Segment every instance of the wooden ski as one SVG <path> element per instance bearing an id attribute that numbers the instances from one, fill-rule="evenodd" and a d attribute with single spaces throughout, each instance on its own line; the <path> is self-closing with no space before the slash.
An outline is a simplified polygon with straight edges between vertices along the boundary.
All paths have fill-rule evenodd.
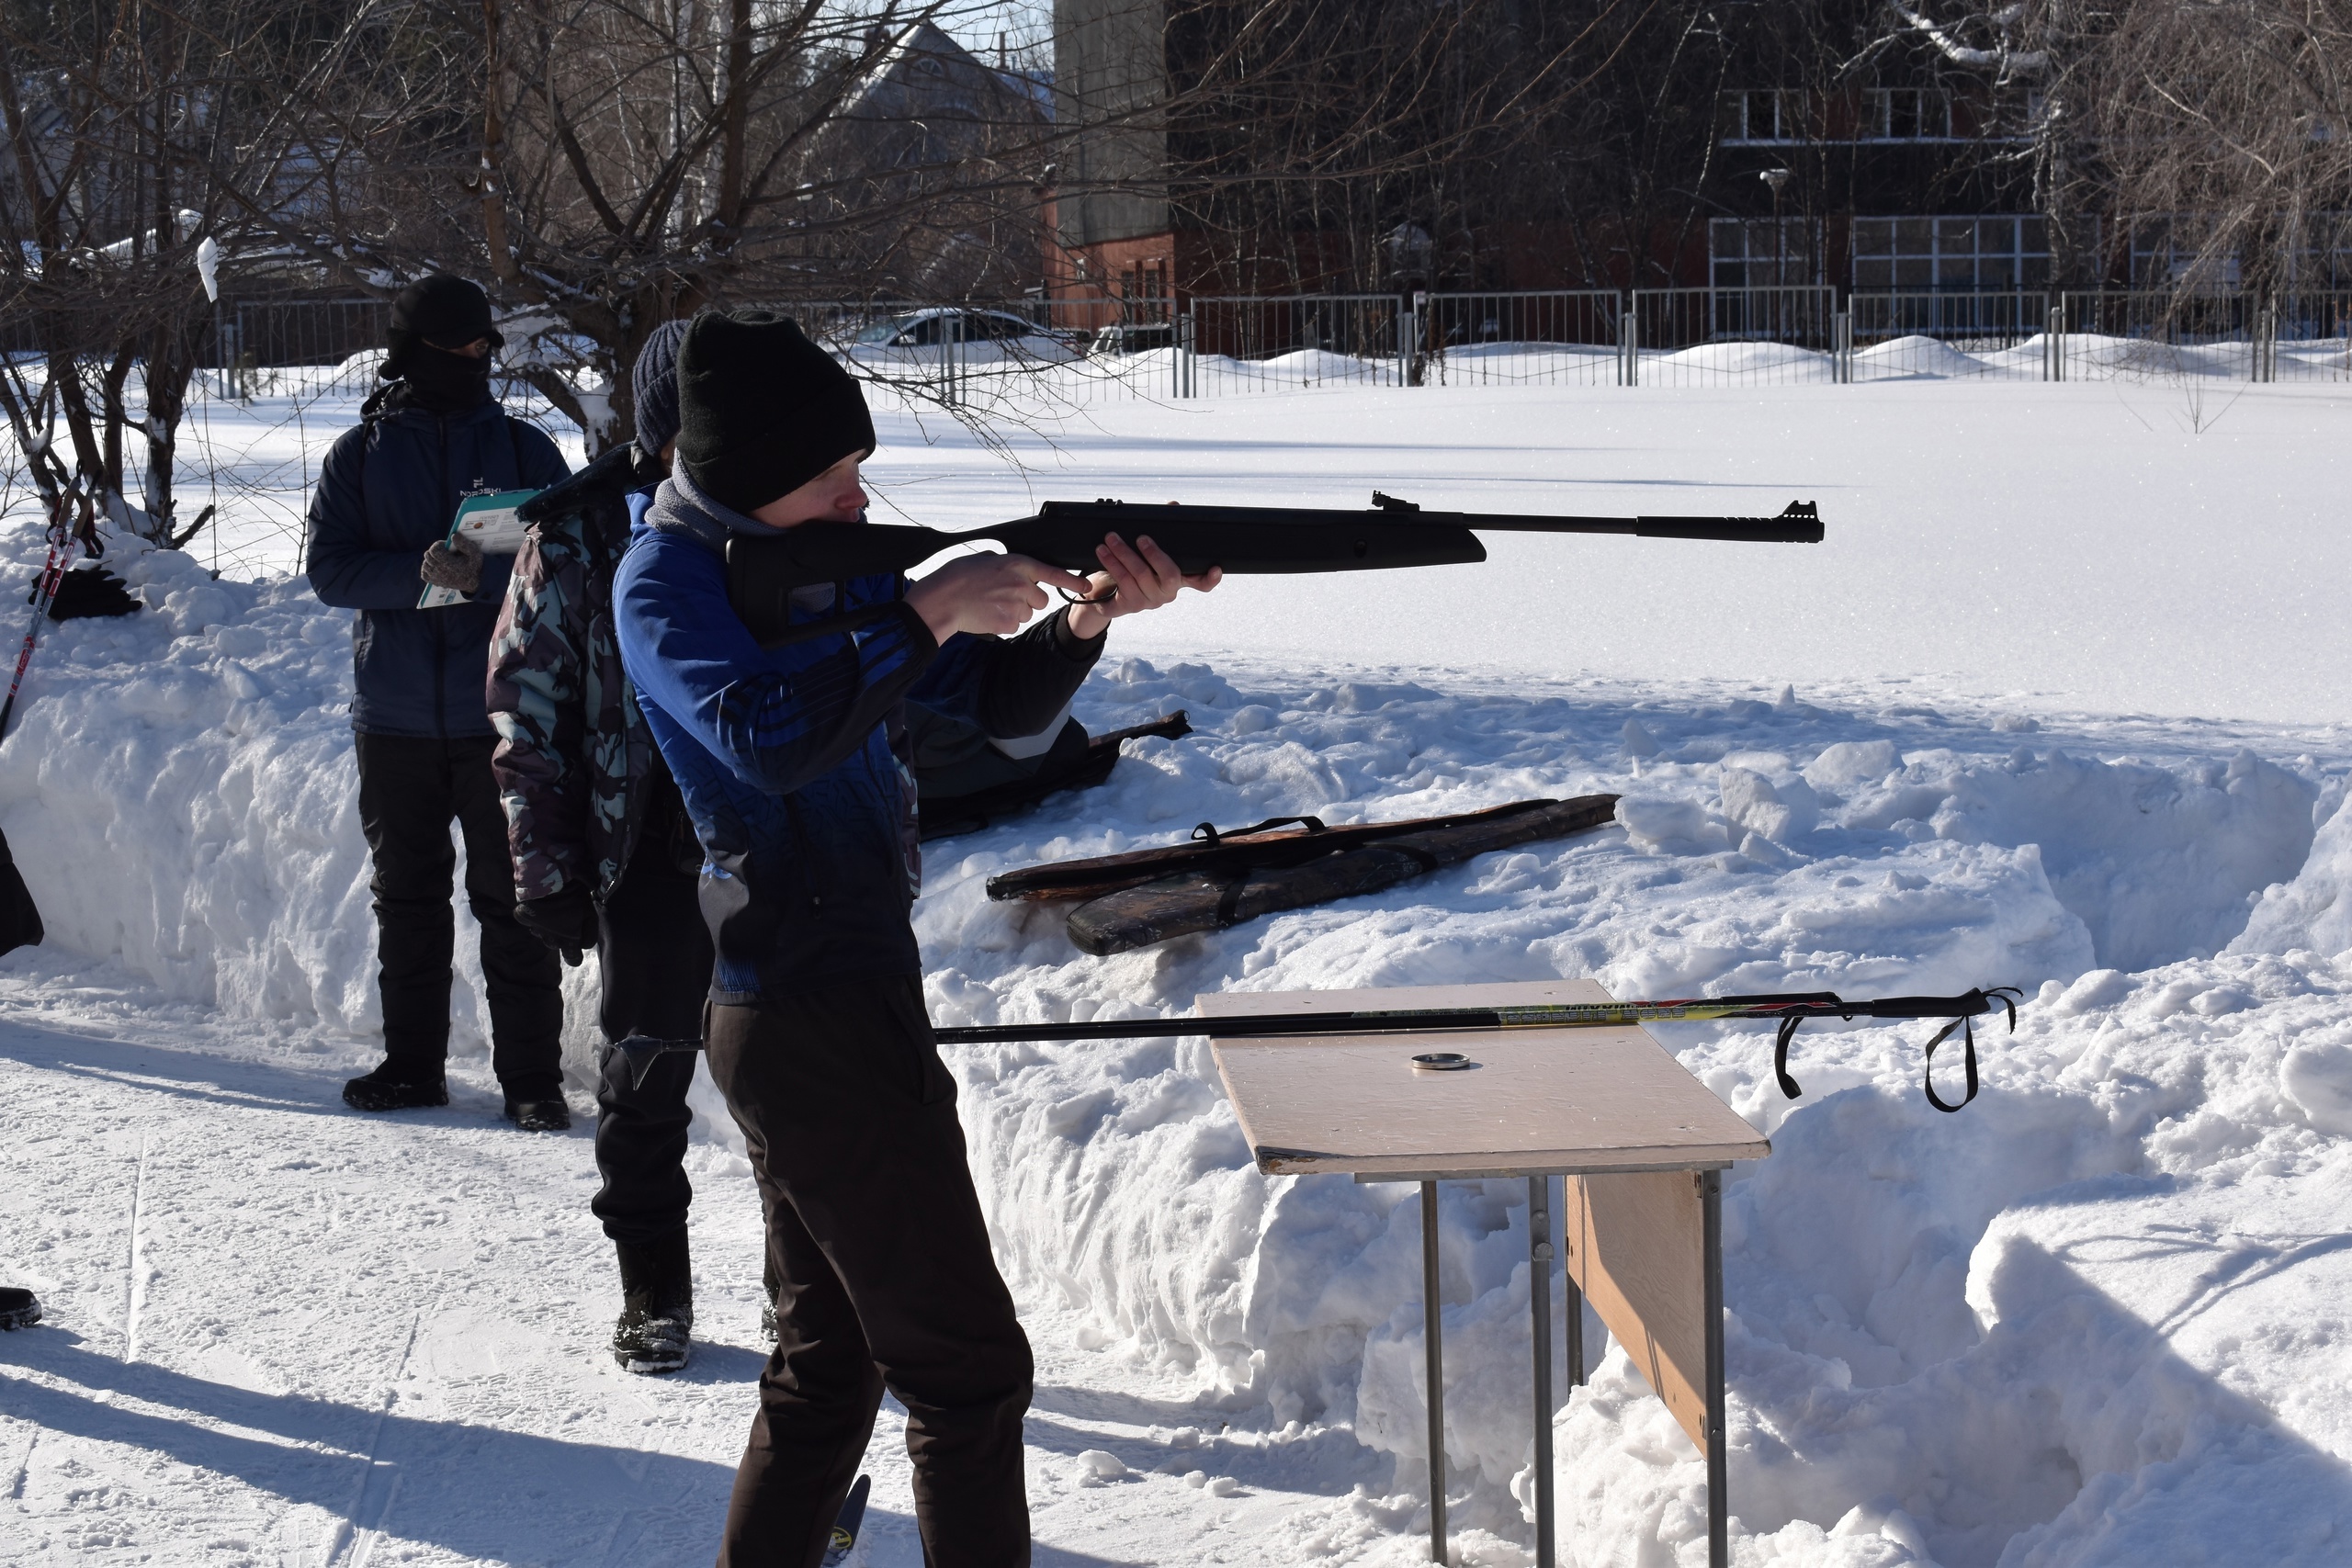
<path id="1" fill-rule="evenodd" d="M 1347 828 L 1272 836 L 1237 846 L 1230 838 L 1216 847 L 1247 852 L 1253 858 L 1219 863 L 1114 889 L 1083 904 L 1068 917 L 1068 932 L 1080 949 L 1099 957 L 1127 952 L 1192 932 L 1227 928 L 1271 913 L 1372 893 L 1484 853 L 1597 829 L 1612 821 L 1617 795 L 1599 795 L 1555 802 L 1526 803 L 1463 818 L 1430 819 L 1431 825 L 1403 823 L 1364 825 L 1374 830 L 1346 839 Z M 1175 846 L 1200 855 L 1204 846 Z"/>
<path id="2" fill-rule="evenodd" d="M 1192 841 L 1117 854 L 1024 867 L 991 877 L 987 885 L 988 897 L 996 900 L 1088 899 L 1184 874 L 1213 875 L 1296 865 L 1372 842 L 1445 829 L 1492 823 L 1565 804 L 1547 798 L 1515 802 L 1471 813 L 1331 827 L 1314 817 L 1280 818 L 1224 832 L 1204 822 L 1194 829 Z M 1605 802 L 1612 811 L 1616 795 L 1593 795 L 1566 803 Z"/>

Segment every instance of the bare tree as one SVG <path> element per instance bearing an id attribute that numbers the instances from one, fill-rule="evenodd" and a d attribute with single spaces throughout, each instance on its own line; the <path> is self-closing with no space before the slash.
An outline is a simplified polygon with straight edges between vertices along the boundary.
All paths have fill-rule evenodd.
<path id="1" fill-rule="evenodd" d="M 241 105 L 223 90 L 223 64 L 260 22 L 251 9 L 225 4 L 197 23 L 170 9 L 127 0 L 105 6 L 13 2 L 0 7 L 0 240 L 1 406 L 34 487 L 52 513 L 68 506 L 164 545 L 185 545 L 209 517 L 179 518 L 174 486 L 177 435 L 205 321 L 200 268 L 220 197 L 206 169 L 179 154 L 177 147 L 234 133 Z"/>
<path id="2" fill-rule="evenodd" d="M 1518 160 L 1537 151 L 1536 130 L 1589 84 L 1606 50 L 1594 47 L 1622 7 L 1609 0 L 1584 8 L 1532 7 L 1503 0 L 1464 0 L 1437 7 L 1405 0 L 1181 0 L 1167 6 L 1166 49 L 1175 77 L 1149 111 L 1166 133 L 1165 188 L 1181 221 L 1213 238 L 1225 286 L 1245 290 L 1324 286 L 1376 288 L 1407 282 L 1412 268 L 1467 282 L 1478 249 L 1473 223 L 1499 214 L 1498 190 L 1518 180 Z M 1384 239 L 1416 229 L 1430 238 L 1425 262 Z"/>
<path id="3" fill-rule="evenodd" d="M 2328 272 L 2346 236 L 2337 231 L 2352 203 L 2352 9 L 2345 0 L 2210 0 L 2192 6 L 2139 0 L 2120 14 L 2109 41 L 2096 107 L 2121 214 L 2162 231 L 2142 241 L 2167 256 L 2177 281 L 2193 290 L 2231 284 L 2265 296 L 2329 285 Z"/>
<path id="4" fill-rule="evenodd" d="M 2047 220 L 2053 286 L 2081 288 L 2097 282 L 2103 274 L 2096 227 L 2109 197 L 2098 125 L 2106 42 L 2114 23 L 2114 7 L 2098 0 L 2008 0 L 1988 6 L 1960 0 L 1889 0 L 1886 25 L 1864 53 L 1865 58 L 1896 40 L 1925 47 L 1947 69 L 1972 76 L 1982 85 L 1986 100 L 2023 140 L 2019 153 L 2032 170 L 2034 207 Z"/>
<path id="5" fill-rule="evenodd" d="M 868 6 L 737 0 L 377 0 L 315 41 L 283 89 L 287 110 L 261 157 L 247 150 L 221 172 L 247 224 L 352 287 L 382 296 L 434 267 L 472 275 L 489 285 L 504 314 L 509 362 L 584 431 L 592 453 L 626 436 L 634 420 L 627 371 L 653 327 L 706 304 L 969 289 L 1002 272 L 988 265 L 1036 205 L 1050 130 L 1032 98 L 989 77 L 929 95 L 922 135 L 909 135 L 890 95 L 931 63 L 963 56 L 938 27 L 984 8 L 979 0 L 876 0 Z"/>

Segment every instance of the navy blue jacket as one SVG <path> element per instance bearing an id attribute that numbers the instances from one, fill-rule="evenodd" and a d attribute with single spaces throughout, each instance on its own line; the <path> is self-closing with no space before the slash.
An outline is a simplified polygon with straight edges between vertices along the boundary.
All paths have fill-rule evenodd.
<path id="1" fill-rule="evenodd" d="M 680 786 L 706 854 L 700 899 L 718 954 L 710 998 L 723 1005 L 921 970 L 909 912 L 921 878 L 913 783 L 892 747 L 901 703 L 910 697 L 1001 734 L 1034 734 L 1060 711 L 1098 658 L 1103 640 L 1078 641 L 1057 614 L 1013 639 L 957 635 L 940 646 L 904 599 L 906 579 L 895 574 L 863 577 L 817 592 L 794 613 L 796 623 L 897 602 L 898 612 L 848 632 L 763 649 L 728 604 L 723 550 L 728 531 L 760 528 L 673 476 L 635 533 L 613 584 L 621 660 L 663 759 Z"/>
<path id="2" fill-rule="evenodd" d="M 486 558 L 480 588 L 469 604 L 419 610 L 421 557 L 432 543 L 446 538 L 460 500 L 469 495 L 548 487 L 570 472 L 553 442 L 535 426 L 507 418 L 495 401 L 447 417 L 404 405 L 396 387 L 383 409 L 335 440 L 323 463 L 309 508 L 306 556 L 310 583 L 323 604 L 356 609 L 354 729 L 369 734 L 446 739 L 494 736 L 484 698 L 489 643 L 503 601 L 513 558 Z"/>

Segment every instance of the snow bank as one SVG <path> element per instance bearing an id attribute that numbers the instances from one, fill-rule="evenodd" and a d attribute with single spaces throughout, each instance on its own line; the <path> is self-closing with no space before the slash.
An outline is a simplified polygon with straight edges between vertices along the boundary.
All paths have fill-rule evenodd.
<path id="1" fill-rule="evenodd" d="M 1678 350 L 1641 350 L 1640 379 L 1645 383 L 1705 382 L 1716 379 L 1768 379 L 1776 383 L 1832 382 L 1837 378 L 1832 355 L 1826 353 L 1770 342 L 1728 342 L 1706 344 Z"/>
<path id="2" fill-rule="evenodd" d="M 1935 338 L 1912 333 L 1875 344 L 1853 353 L 1854 367 L 1857 380 L 1879 380 L 1904 378 L 1922 378 L 1979 377 L 1993 373 L 1997 367 L 1992 360 L 1966 353 Z"/>
<path id="3" fill-rule="evenodd" d="M 2330 954 L 2352 948 L 2352 815 L 2340 810 L 2343 793 L 2340 784 L 2321 796 L 2312 808 L 2318 826 L 2307 860 L 2290 882 L 2283 879 L 2264 890 L 2232 951 L 2282 953 L 2300 948 Z"/>
<path id="4" fill-rule="evenodd" d="M 1136 1016 L 1185 1009 L 1197 992 L 1592 976 L 1628 997 L 1780 987 L 1931 990 L 2012 983 L 2033 996 L 2016 1038 L 1987 1038 L 1985 1096 L 1960 1117 L 1933 1113 L 1917 1096 L 1919 1028 L 1808 1027 L 1792 1064 L 1807 1098 L 1793 1108 L 1770 1086 L 1769 1034 L 1724 1025 L 1668 1032 L 1688 1066 L 1776 1140 L 1771 1158 L 1735 1174 L 1726 1197 L 1735 1493 L 1743 1562 L 2017 1564 L 2193 1556 L 2318 1562 L 2347 1507 L 2344 1262 L 2327 1197 L 2352 1165 L 2352 974 L 2312 953 L 2348 947 L 2352 825 L 2323 811 L 2343 790 L 2317 763 L 2049 741 L 2009 716 L 1560 682 L 1493 689 L 1425 674 L 1322 675 L 1127 658 L 1105 663 L 1078 705 L 1098 729 L 1186 708 L 1196 734 L 1135 743 L 1109 784 L 978 835 L 933 843 L 917 923 L 940 1022 Z M 320 607 L 299 581 L 216 582 L 182 555 L 124 552 L 115 563 L 152 606 L 135 619 L 52 627 L 0 761 L 0 821 L 50 920 L 52 947 L 117 963 L 167 995 L 243 1017 L 363 1034 L 376 1028 L 370 920 L 347 738 L 350 616 Z M 1256 1173 L 1201 1042 L 985 1047 L 955 1055 L 976 1170 L 1007 1271 L 1027 1298 L 1070 1307 L 1103 1356 L 1180 1372 L 1238 1427 L 1336 1423 L 1397 1463 L 1393 1529 L 1409 1535 L 1420 1433 L 1418 1208 L 1407 1190 Z M 1010 864 L 1180 840 L 1193 826 L 1306 812 L 1346 822 L 1607 790 L 1625 796 L 1615 827 L 1483 858 L 1389 891 L 1098 962 L 1070 947 L 1055 908 L 989 904 L 985 876 Z M 1456 1517 L 1498 1563 L 1527 1539 L 1524 1184 L 1448 1184 L 1441 1214 Z M 1704 1545 L 1701 1462 L 1615 1350 L 1557 1418 L 1570 1546 L 1585 1562 L 1689 1561 Z M 479 1058 L 478 976 L 463 958 L 458 1055 Z M 574 1032 L 587 1022 L 585 973 L 571 977 Z M 29 530 L 9 542 L 20 570 L 39 554 Z"/>
<path id="5" fill-rule="evenodd" d="M 367 848 L 360 830 L 349 725 L 352 614 L 322 606 L 300 578 L 254 583 L 215 580 L 187 552 L 148 549 L 134 541 L 115 543 L 105 560 L 147 604 L 136 616 L 46 626 L 0 758 L 0 826 L 40 903 L 51 947 L 116 961 L 171 998 L 198 1002 L 233 1017 L 311 1023 L 342 1033 L 379 1030 Z M 459 969 L 452 1052 L 461 1059 L 487 1056 L 487 1026 L 471 918 L 458 897 Z M 37 567 L 44 547 L 29 527 L 8 541 L 20 569 Z M 584 1071 L 587 1012 L 571 1009 L 574 1073 Z"/>

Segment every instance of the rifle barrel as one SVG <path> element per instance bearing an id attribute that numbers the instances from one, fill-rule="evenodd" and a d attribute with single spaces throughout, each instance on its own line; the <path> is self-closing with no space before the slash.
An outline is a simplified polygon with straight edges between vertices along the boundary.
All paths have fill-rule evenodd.
<path id="1" fill-rule="evenodd" d="M 1801 502 L 1771 519 L 1668 515 L 1626 518 L 1551 517 L 1537 515 L 1420 513 L 1421 519 L 1463 526 L 1480 532 L 1586 533 L 1680 539 L 1763 543 L 1821 543 L 1826 536 L 1815 503 Z"/>
<path id="2" fill-rule="evenodd" d="M 1155 518 L 1180 525 L 1269 526 L 1420 525 L 1482 532 L 1520 532 L 1609 535 L 1734 542 L 1821 543 L 1826 536 L 1815 502 L 1796 502 L 1770 518 L 1675 515 L 1622 517 L 1436 512 L 1378 495 L 1369 510 L 1238 506 L 1216 503 L 1155 506 L 1120 502 L 1045 502 L 1035 521 L 1073 522 L 1082 518 L 1086 526 L 1148 533 Z M 982 528 L 960 536 L 967 540 L 995 536 L 993 529 Z"/>

